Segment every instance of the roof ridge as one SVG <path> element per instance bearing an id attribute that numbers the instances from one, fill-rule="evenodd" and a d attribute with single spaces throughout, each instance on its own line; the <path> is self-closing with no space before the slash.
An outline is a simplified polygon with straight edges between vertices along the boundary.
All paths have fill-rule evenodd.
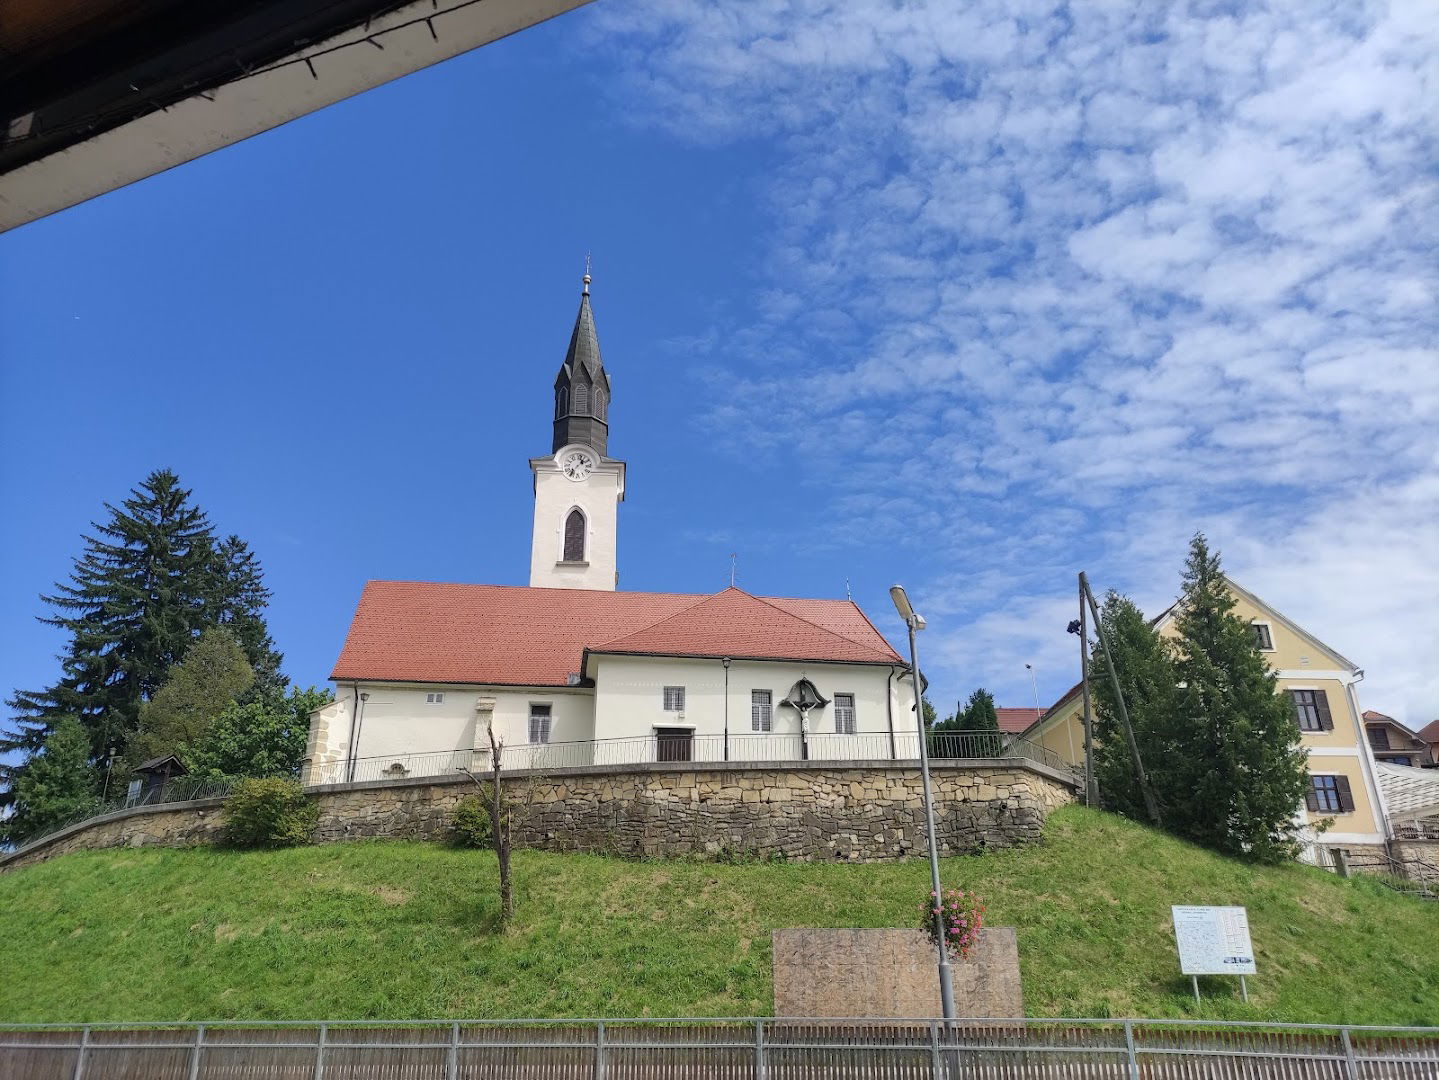
<path id="1" fill-rule="evenodd" d="M 635 635 L 649 631 L 695 608 L 719 595 L 721 595 L 717 593 L 699 596 L 694 603 L 685 606 L 679 610 L 636 629 L 591 647 L 597 650 L 603 649 L 608 645 L 620 642 Z"/>
<path id="2" fill-rule="evenodd" d="M 838 633 L 796 613 L 787 611 L 773 603 L 771 598 L 758 597 L 748 593 L 744 594 L 785 615 L 799 620 L 829 636 L 870 650 L 878 654 L 879 650 L 877 650 L 871 645 Z M 776 599 L 804 599 L 802 598 L 772 598 Z M 745 592 L 731 585 L 736 591 Z"/>
<path id="3" fill-rule="evenodd" d="M 713 594 L 708 595 L 672 614 L 631 632 L 591 647 L 597 651 L 604 651 L 607 647 L 621 644 L 629 639 L 651 631 L 705 604 L 713 601 L 730 592 L 737 593 L 747 599 L 763 605 L 782 617 L 798 621 L 818 632 L 828 639 L 863 649 L 880 659 L 891 662 L 891 658 L 869 644 L 841 635 L 802 616 L 778 606 L 769 599 L 757 596 L 732 585 Z"/>

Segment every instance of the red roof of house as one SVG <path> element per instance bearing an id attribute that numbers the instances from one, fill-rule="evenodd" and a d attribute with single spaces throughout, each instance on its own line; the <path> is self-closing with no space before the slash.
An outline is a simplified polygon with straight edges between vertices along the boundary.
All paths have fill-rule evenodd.
<path id="1" fill-rule="evenodd" d="M 1416 733 L 1416 737 L 1420 740 L 1428 744 L 1434 744 L 1439 743 L 1439 720 L 1435 720 L 1421 729 Z"/>
<path id="2" fill-rule="evenodd" d="M 1003 732 L 1013 734 L 1020 734 L 1036 722 L 1042 714 L 1042 711 L 1033 707 L 996 707 L 999 729 Z"/>
<path id="3" fill-rule="evenodd" d="M 1367 721 L 1393 721 L 1392 717 L 1374 710 L 1367 710 L 1362 713 L 1362 718 Z"/>
<path id="4" fill-rule="evenodd" d="M 849 601 L 753 597 L 734 587 L 712 596 L 411 582 L 371 581 L 366 585 L 331 679 L 512 685 L 565 685 L 572 673 L 579 672 L 584 651 L 872 663 L 903 662 L 855 604 Z"/>

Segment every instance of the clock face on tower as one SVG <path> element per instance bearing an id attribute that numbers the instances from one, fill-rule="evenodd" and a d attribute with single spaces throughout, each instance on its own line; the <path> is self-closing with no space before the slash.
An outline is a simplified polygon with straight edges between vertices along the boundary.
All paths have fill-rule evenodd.
<path id="1" fill-rule="evenodd" d="M 560 462 L 560 466 L 565 476 L 572 481 L 580 481 L 588 477 L 595 465 L 595 458 L 584 450 L 572 450 L 564 455 Z"/>

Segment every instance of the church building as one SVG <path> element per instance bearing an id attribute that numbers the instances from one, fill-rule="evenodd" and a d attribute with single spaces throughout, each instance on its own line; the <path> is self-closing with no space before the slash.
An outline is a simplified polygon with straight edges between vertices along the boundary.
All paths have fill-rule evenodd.
<path id="1" fill-rule="evenodd" d="M 554 384 L 551 452 L 529 460 L 535 489 L 529 586 L 383 581 L 367 582 L 334 671 L 335 701 L 312 715 L 304 780 L 321 784 L 452 774 L 458 768 L 488 769 L 490 730 L 503 745 L 505 768 L 556 768 L 663 761 L 686 762 L 914 759 L 919 753 L 917 716 L 909 668 L 856 604 L 848 600 L 757 597 L 733 586 L 713 594 L 628 592 L 617 590 L 618 512 L 625 493 L 625 462 L 609 456 L 610 380 L 602 361 L 586 276 L 574 329 Z"/>

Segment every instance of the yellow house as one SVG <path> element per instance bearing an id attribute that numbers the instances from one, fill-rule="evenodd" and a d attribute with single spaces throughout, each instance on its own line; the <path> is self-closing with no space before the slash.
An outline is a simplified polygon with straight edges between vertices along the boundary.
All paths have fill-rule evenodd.
<path id="1" fill-rule="evenodd" d="M 1320 834 L 1306 829 L 1305 839 L 1316 848 L 1339 848 L 1351 851 L 1385 847 L 1390 830 L 1377 778 L 1375 760 L 1357 698 L 1356 686 L 1364 671 L 1275 609 L 1226 577 L 1236 604 L 1235 613 L 1253 626 L 1257 645 L 1277 674 L 1280 691 L 1289 695 L 1309 760 L 1310 788 L 1297 816 L 1306 823 L 1333 820 L 1329 829 Z M 1048 748 L 1076 766 L 1083 767 L 1083 696 L 1077 684 L 1020 736 Z M 1161 636 L 1175 637 L 1175 604 L 1153 621 Z"/>

